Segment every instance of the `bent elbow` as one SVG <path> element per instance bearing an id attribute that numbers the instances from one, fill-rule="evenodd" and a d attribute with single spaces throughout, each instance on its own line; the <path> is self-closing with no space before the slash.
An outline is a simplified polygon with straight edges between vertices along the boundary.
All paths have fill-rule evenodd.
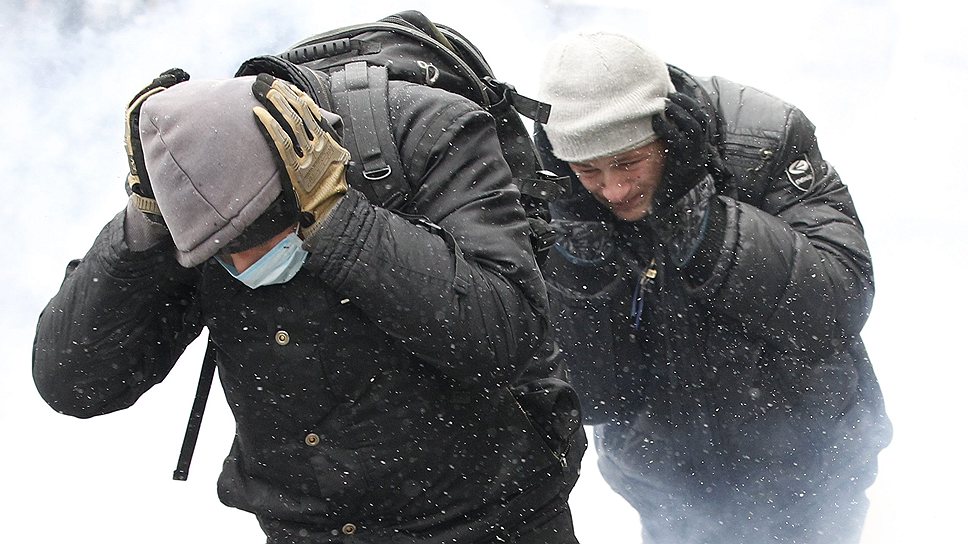
<path id="1" fill-rule="evenodd" d="M 852 270 L 848 270 L 846 275 L 847 279 L 843 295 L 843 305 L 838 317 L 838 322 L 847 335 L 858 335 L 865 325 L 872 309 L 875 291 L 872 271 L 868 260 L 862 265 L 855 266 Z"/>
<path id="2" fill-rule="evenodd" d="M 543 348 L 550 343 L 551 329 L 550 323 L 544 314 L 535 314 L 531 320 L 522 318 L 518 328 L 512 327 L 515 332 L 506 332 L 503 345 L 497 345 L 491 340 L 486 347 L 483 345 L 465 360 L 477 362 L 471 366 L 465 366 L 458 379 L 466 385 L 488 388 L 509 386 L 531 365 L 536 358 L 543 354 Z"/>
<path id="3" fill-rule="evenodd" d="M 118 409 L 121 407 L 110 407 L 111 401 L 105 398 L 105 387 L 99 387 L 84 380 L 72 366 L 67 358 L 55 356 L 41 349 L 37 349 L 34 354 L 32 373 L 35 386 L 42 399 L 56 412 L 78 418 L 86 419 Z"/>
<path id="4" fill-rule="evenodd" d="M 92 404 L 90 397 L 85 401 L 83 395 L 79 395 L 80 389 L 73 387 L 61 380 L 53 379 L 48 375 L 39 375 L 35 370 L 34 380 L 37 390 L 43 400 L 54 410 L 58 413 L 82 419 L 87 419 L 103 413 Z"/>
<path id="5" fill-rule="evenodd" d="M 846 300 L 843 310 L 838 320 L 845 333 L 849 335 L 858 335 L 862 330 L 872 310 L 874 294 L 873 282 L 865 282 L 856 291 L 853 296 Z"/>

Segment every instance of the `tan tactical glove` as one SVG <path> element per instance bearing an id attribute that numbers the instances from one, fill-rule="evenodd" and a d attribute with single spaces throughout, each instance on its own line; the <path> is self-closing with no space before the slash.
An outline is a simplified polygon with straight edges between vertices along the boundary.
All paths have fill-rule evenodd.
<path id="1" fill-rule="evenodd" d="M 333 138 L 334 131 L 325 120 L 317 104 L 306 94 L 289 83 L 265 74 L 260 74 L 252 86 L 253 94 L 265 107 L 254 107 L 253 111 L 264 128 L 267 140 L 276 148 L 294 191 L 303 215 L 300 225 L 300 233 L 303 239 L 308 239 L 319 230 L 323 221 L 347 191 L 345 168 L 351 154 Z"/>
<path id="2" fill-rule="evenodd" d="M 125 111 L 125 128 L 124 145 L 129 167 L 129 172 L 126 179 L 126 190 L 133 206 L 142 212 L 151 221 L 157 223 L 164 223 L 154 197 L 145 164 L 140 136 L 140 111 L 143 104 L 148 98 L 172 86 L 189 79 L 189 74 L 178 68 L 173 68 L 163 72 L 148 85 L 136 94 L 134 98 L 130 101 Z"/>

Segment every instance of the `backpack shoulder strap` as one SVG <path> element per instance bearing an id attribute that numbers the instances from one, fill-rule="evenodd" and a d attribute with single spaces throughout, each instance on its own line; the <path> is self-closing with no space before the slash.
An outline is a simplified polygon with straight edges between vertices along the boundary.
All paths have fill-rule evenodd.
<path id="1" fill-rule="evenodd" d="M 343 68 L 330 73 L 331 90 L 336 112 L 343 118 L 343 143 L 354 159 L 347 168 L 347 177 L 350 184 L 363 192 L 371 201 L 389 209 L 399 209 L 411 192 L 390 124 L 388 91 L 389 77 L 385 66 L 369 66 L 364 60 L 346 64 Z"/>
<path id="2" fill-rule="evenodd" d="M 234 77 L 257 75 L 261 73 L 265 73 L 292 83 L 308 94 L 324 109 L 332 111 L 332 103 L 328 92 L 327 74 L 309 69 L 298 65 L 282 57 L 271 55 L 263 55 L 249 59 L 242 63 L 236 73 Z"/>

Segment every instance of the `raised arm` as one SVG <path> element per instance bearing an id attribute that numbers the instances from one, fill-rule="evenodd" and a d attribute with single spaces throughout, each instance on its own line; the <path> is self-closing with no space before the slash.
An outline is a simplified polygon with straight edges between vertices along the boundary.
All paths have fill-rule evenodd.
<path id="1" fill-rule="evenodd" d="M 52 408 L 66 414 L 84 418 L 119 410 L 130 406 L 146 391 L 165 377 L 188 344 L 199 335 L 201 326 L 191 318 L 197 272 L 178 266 L 169 241 L 142 252 L 133 252 L 124 238 L 125 213 L 121 213 L 105 226 L 84 258 L 70 263 L 62 286 L 40 314 L 34 343 L 33 370 L 34 381 L 41 395 Z M 129 206 L 129 212 L 141 214 Z"/>
<path id="2" fill-rule="evenodd" d="M 459 380 L 486 384 L 508 382 L 544 340 L 547 330 L 547 296 L 528 240 L 528 224 L 499 145 L 492 118 L 465 99 L 428 89 L 413 86 L 391 96 L 391 113 L 396 116 L 395 131 L 402 159 L 419 186 L 408 210 L 430 222 L 423 225 L 370 203 L 353 188 L 318 235 L 308 241 L 315 251 L 306 267 L 315 269 L 322 280 L 368 314 L 384 330 L 401 341 L 413 354 Z"/>
<path id="3" fill-rule="evenodd" d="M 750 331 L 787 350 L 811 350 L 820 354 L 839 349 L 846 338 L 860 332 L 869 313 L 874 292 L 870 254 L 848 190 L 833 167 L 823 159 L 816 141 L 813 126 L 799 110 L 791 107 L 787 112 L 785 131 L 786 137 L 778 151 L 779 157 L 770 163 L 769 181 L 760 207 L 725 197 L 719 197 L 723 238 L 709 278 L 694 290 L 693 295 L 713 306 L 715 310 L 740 322 Z"/>

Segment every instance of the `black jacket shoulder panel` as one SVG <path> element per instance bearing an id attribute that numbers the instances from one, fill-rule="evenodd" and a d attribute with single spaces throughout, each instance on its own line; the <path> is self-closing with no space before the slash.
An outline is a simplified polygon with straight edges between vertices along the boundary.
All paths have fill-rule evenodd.
<path id="1" fill-rule="evenodd" d="M 763 207 L 766 195 L 771 192 L 776 181 L 785 179 L 785 169 L 795 161 L 808 155 L 818 169 L 825 169 L 818 148 L 814 125 L 799 108 L 767 92 L 718 76 L 694 78 L 710 99 L 711 113 L 718 120 L 720 133 L 720 150 L 733 175 L 731 187 L 724 193 L 758 207 Z"/>

